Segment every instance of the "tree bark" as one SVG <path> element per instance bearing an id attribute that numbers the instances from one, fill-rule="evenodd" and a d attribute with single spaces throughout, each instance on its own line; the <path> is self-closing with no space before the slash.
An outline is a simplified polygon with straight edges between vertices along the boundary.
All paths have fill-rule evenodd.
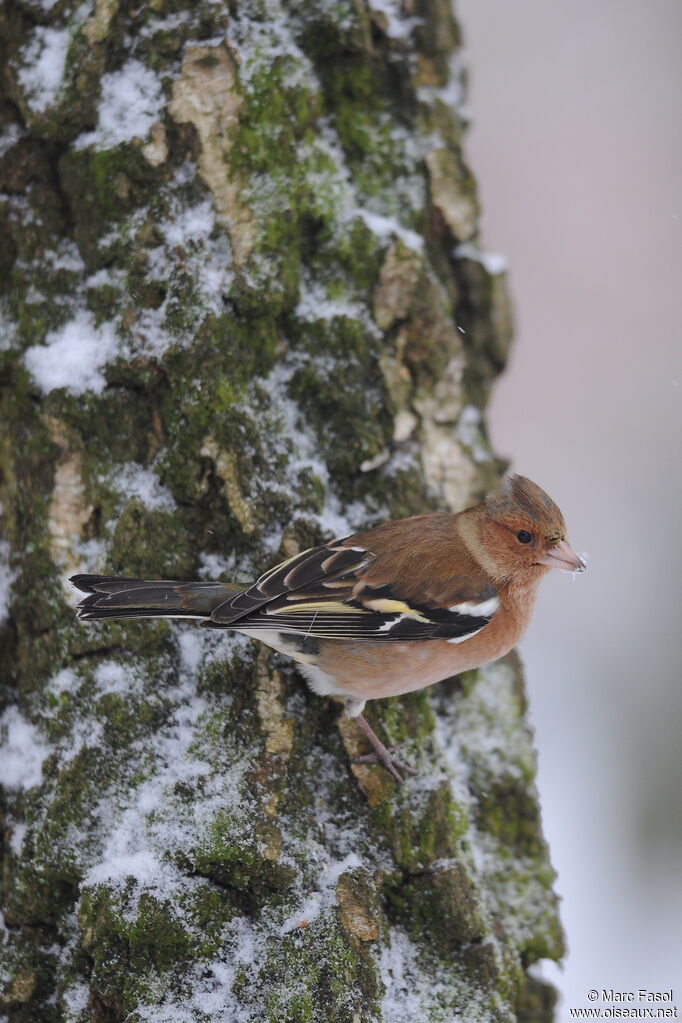
<path id="1" fill-rule="evenodd" d="M 335 703 L 312 696 L 292 665 L 246 640 L 166 621 L 78 625 L 68 575 L 77 569 L 153 577 L 249 579 L 297 550 L 382 520 L 436 508 L 456 510 L 481 497 L 503 468 L 490 449 L 483 415 L 491 384 L 505 363 L 510 334 L 505 282 L 475 246 L 478 209 L 474 181 L 463 160 L 458 29 L 446 0 L 283 2 L 7 0 L 2 9 L 2 294 L 0 496 L 2 503 L 2 799 L 4 936 L 1 1011 L 11 1023 L 26 1021 L 292 1021 L 550 1021 L 554 994 L 526 972 L 531 963 L 563 952 L 551 868 L 541 831 L 521 673 L 515 656 L 427 691 L 369 706 L 369 722 L 420 769 L 400 790 L 381 767 L 349 763 L 364 739 Z"/>

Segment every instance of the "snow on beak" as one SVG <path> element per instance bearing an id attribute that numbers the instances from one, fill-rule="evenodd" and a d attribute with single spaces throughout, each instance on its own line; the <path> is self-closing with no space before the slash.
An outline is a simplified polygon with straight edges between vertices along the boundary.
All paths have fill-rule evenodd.
<path id="1" fill-rule="evenodd" d="M 564 571 L 579 572 L 586 571 L 587 565 L 583 558 L 578 555 L 574 552 L 566 541 L 561 540 L 554 546 L 543 556 L 538 559 L 539 563 L 552 568 L 557 568 Z"/>

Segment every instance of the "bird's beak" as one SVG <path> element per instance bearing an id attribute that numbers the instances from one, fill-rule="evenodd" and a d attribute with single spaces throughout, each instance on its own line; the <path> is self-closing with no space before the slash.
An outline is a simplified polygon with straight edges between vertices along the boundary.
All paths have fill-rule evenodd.
<path id="1" fill-rule="evenodd" d="M 558 543 L 542 557 L 538 559 L 539 563 L 547 566 L 551 568 L 557 568 L 564 571 L 581 572 L 586 571 L 587 565 L 583 558 L 576 554 L 571 548 L 567 542 L 562 540 Z"/>

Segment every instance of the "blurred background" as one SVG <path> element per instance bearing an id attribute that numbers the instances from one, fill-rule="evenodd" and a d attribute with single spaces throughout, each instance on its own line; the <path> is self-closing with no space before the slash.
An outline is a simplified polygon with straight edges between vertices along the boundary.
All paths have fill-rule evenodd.
<path id="1" fill-rule="evenodd" d="M 590 554 L 590 571 L 575 581 L 558 573 L 544 583 L 538 610 L 522 647 L 539 757 L 539 787 L 570 951 L 563 974 L 549 964 L 543 972 L 564 994 L 557 1018 L 568 1021 L 570 1008 L 586 1006 L 589 988 L 673 990 L 682 1015 L 682 626 L 680 615 L 682 471 L 682 5 L 678 0 L 456 0 L 456 11 L 464 32 L 470 84 L 467 103 L 473 119 L 467 155 L 481 187 L 484 247 L 506 254 L 517 329 L 511 366 L 495 391 L 491 416 L 494 447 L 550 493 L 565 511 L 573 546 Z"/>

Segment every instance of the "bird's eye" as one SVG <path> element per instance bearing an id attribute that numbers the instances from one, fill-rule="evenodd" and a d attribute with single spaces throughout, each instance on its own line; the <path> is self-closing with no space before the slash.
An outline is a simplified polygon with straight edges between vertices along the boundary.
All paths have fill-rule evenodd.
<path id="1" fill-rule="evenodd" d="M 529 544 L 532 540 L 532 535 L 529 531 L 525 530 L 520 530 L 517 534 L 517 539 L 523 544 Z"/>

